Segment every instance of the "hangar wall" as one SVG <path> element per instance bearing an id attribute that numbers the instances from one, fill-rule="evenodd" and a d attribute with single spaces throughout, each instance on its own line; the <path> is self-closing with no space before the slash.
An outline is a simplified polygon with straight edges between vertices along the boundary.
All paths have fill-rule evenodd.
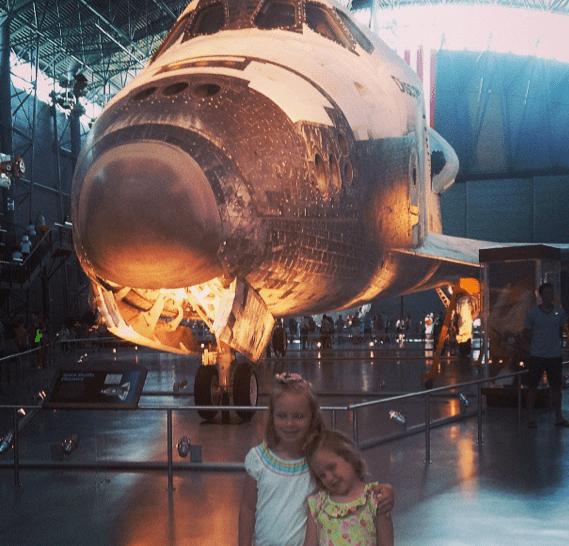
<path id="1" fill-rule="evenodd" d="M 443 227 L 445 234 L 503 242 L 569 242 L 567 223 L 569 212 L 569 66 L 558 61 L 486 51 L 481 53 L 440 51 L 437 56 L 436 128 L 456 150 L 461 164 L 457 181 L 441 199 Z"/>
<path id="2" fill-rule="evenodd" d="M 441 214 L 445 234 L 462 237 L 501 242 L 558 243 L 569 243 L 569 231 L 567 223 L 569 216 L 569 175 L 563 176 L 538 176 L 524 179 L 474 180 L 455 183 L 441 198 Z"/>
<path id="3" fill-rule="evenodd" d="M 458 180 L 471 179 L 482 174 L 502 174 L 504 178 L 514 178 L 516 174 L 569 174 L 569 64 L 551 60 L 490 52 L 451 52 L 442 50 L 437 55 L 436 107 L 436 130 L 442 134 L 456 150 L 461 164 Z"/>

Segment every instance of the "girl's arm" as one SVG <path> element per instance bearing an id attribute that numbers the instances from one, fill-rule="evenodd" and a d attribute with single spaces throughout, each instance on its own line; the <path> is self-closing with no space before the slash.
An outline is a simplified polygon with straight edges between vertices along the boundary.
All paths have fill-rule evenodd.
<path id="1" fill-rule="evenodd" d="M 393 487 L 389 484 L 378 484 L 372 488 L 373 495 L 376 501 L 377 511 L 378 514 L 385 514 L 389 513 L 393 509 L 395 501 L 394 492 Z"/>
<path id="2" fill-rule="evenodd" d="M 255 522 L 257 498 L 257 483 L 252 477 L 247 474 L 245 478 L 243 493 L 240 507 L 239 516 L 238 541 L 239 546 L 252 546 L 255 526 Z"/>
<path id="3" fill-rule="evenodd" d="M 380 513 L 378 512 L 375 518 L 376 534 L 377 546 L 394 546 L 394 533 L 393 524 L 391 516 L 384 513 Z"/>
<path id="4" fill-rule="evenodd" d="M 311 513 L 309 508 L 307 508 L 307 524 L 305 541 L 303 546 L 318 546 L 317 529 L 316 524 L 314 518 Z"/>

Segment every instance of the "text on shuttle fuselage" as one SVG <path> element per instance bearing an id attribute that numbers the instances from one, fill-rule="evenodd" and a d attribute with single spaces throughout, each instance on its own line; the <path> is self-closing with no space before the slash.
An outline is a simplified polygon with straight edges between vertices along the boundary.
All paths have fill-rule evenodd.
<path id="1" fill-rule="evenodd" d="M 401 91 L 416 99 L 420 97 L 421 93 L 420 89 L 408 83 L 402 81 L 396 77 L 392 75 L 392 78 L 398 87 Z"/>

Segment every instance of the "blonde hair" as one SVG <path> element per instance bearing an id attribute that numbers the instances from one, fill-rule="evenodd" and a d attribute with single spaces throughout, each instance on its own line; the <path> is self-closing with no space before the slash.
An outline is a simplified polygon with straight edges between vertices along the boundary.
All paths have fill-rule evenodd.
<path id="1" fill-rule="evenodd" d="M 311 439 L 306 448 L 306 458 L 310 468 L 310 472 L 321 488 L 322 484 L 319 479 L 314 473 L 312 466 L 312 460 L 317 451 L 321 450 L 325 450 L 335 454 L 343 459 L 350 464 L 359 478 L 363 481 L 368 472 L 366 463 L 361 453 L 353 441 L 340 432 L 333 430 L 323 430 L 321 433 Z"/>
<path id="2" fill-rule="evenodd" d="M 289 393 L 306 395 L 311 413 L 311 421 L 307 436 L 307 442 L 324 430 L 324 425 L 322 415 L 316 395 L 311 384 L 307 381 L 297 374 L 282 373 L 275 376 L 269 404 L 269 414 L 266 425 L 265 434 L 265 441 L 269 448 L 274 449 L 278 444 L 280 440 L 275 429 L 274 420 L 275 405 L 277 400 L 284 394 Z"/>

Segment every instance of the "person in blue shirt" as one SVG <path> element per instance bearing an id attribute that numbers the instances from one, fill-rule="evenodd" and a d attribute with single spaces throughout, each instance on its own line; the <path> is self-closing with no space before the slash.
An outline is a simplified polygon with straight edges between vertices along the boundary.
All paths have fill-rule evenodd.
<path id="1" fill-rule="evenodd" d="M 528 400 L 528 417 L 527 426 L 532 429 L 537 427 L 534 412 L 538 386 L 545 371 L 551 389 L 553 406 L 555 411 L 555 425 L 561 427 L 569 427 L 569 422 L 564 417 L 562 411 L 562 360 L 561 351 L 564 327 L 568 323 L 565 311 L 554 304 L 554 286 L 550 283 L 543 283 L 538 290 L 541 299 L 541 303 L 532 307 L 525 318 L 523 336 L 530 344 L 530 356 L 528 378 L 529 395 Z"/>

